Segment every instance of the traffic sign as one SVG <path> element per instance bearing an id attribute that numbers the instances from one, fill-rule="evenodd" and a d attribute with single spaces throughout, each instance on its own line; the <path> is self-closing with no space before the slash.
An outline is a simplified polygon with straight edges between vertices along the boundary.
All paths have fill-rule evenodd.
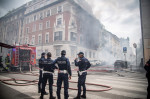
<path id="1" fill-rule="evenodd" d="M 123 47 L 123 53 L 127 53 L 127 47 Z"/>

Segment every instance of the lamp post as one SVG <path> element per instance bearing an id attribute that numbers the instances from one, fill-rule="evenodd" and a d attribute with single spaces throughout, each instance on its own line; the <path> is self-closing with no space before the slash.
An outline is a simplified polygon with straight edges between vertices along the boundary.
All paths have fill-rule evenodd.
<path id="1" fill-rule="evenodd" d="M 137 66 L 137 44 L 135 42 L 133 45 L 134 49 L 135 47 L 136 55 L 136 68 Z"/>

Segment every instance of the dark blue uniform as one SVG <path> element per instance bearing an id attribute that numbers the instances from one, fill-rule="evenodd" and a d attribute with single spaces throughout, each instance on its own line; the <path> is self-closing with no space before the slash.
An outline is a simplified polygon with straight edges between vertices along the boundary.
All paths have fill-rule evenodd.
<path id="1" fill-rule="evenodd" d="M 68 72 L 66 73 L 60 73 L 62 72 L 58 73 L 57 86 L 57 95 L 58 99 L 61 99 L 60 94 L 62 82 L 64 82 L 64 96 L 65 98 L 63 99 L 68 99 L 69 95 L 68 94 L 68 89 L 69 85 L 68 80 L 68 73 L 71 77 L 72 74 L 70 64 L 69 59 L 66 58 L 65 55 L 61 55 L 63 56 L 57 58 L 54 62 L 54 64 L 57 63 L 58 65 L 58 69 L 61 71 L 65 70 Z"/>
<path id="2" fill-rule="evenodd" d="M 43 67 L 43 74 L 42 87 L 41 96 L 43 96 L 45 92 L 45 87 L 48 79 L 49 83 L 49 87 L 50 99 L 54 99 L 50 97 L 53 97 L 53 86 L 52 88 L 53 84 L 53 77 L 54 69 L 58 69 L 57 68 L 53 63 L 53 59 L 52 61 L 51 58 L 48 58 L 44 60 L 43 63 L 44 64 Z"/>
<path id="3" fill-rule="evenodd" d="M 90 68 L 91 64 L 89 63 L 88 59 L 87 59 L 85 57 L 81 58 L 77 63 L 77 60 L 75 60 L 75 66 L 78 66 L 79 68 L 78 75 L 78 86 L 77 84 L 78 88 L 78 97 L 82 96 L 81 95 L 81 85 L 83 88 L 83 95 L 86 96 L 86 88 L 85 84 L 87 72 L 86 71 L 88 68 Z M 82 72 L 81 75 L 79 72 Z M 84 72 L 82 71 L 84 71 L 86 72 Z"/>
<path id="4" fill-rule="evenodd" d="M 39 94 L 41 92 L 42 80 L 42 73 L 43 65 L 45 58 L 46 57 L 41 57 L 39 60 L 39 70 L 40 68 L 39 73 L 39 79 L 38 86 Z"/>

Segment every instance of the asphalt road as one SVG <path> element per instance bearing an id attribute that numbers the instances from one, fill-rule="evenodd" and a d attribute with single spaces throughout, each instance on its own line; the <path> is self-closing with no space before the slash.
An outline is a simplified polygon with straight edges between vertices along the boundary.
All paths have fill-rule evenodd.
<path id="1" fill-rule="evenodd" d="M 131 72 L 119 71 L 116 74 L 116 72 L 94 71 L 89 71 L 88 73 L 86 82 L 91 83 L 107 85 L 112 87 L 112 89 L 108 91 L 96 92 L 87 91 L 87 99 L 146 99 L 146 95 L 147 81 L 144 73 Z M 37 93 L 37 84 L 28 86 L 14 86 L 3 84 L 1 81 L 0 86 L 0 99 L 39 99 L 40 95 L 41 94 Z M 18 74 L 4 73 L 0 73 L 0 79 L 4 79 L 13 78 L 20 79 L 35 80 L 39 78 L 36 76 L 24 75 Z M 75 90 L 69 90 L 69 99 L 73 99 L 77 94 L 77 91 Z M 105 87 L 94 86 L 92 85 L 87 85 L 87 89 L 105 89 Z M 71 80 L 72 81 L 77 81 L 78 77 L 76 72 L 77 71 L 73 71 L 73 76 Z M 77 88 L 77 84 L 75 83 L 70 83 L 69 86 L 75 88 Z M 64 90 L 62 88 L 61 93 L 61 95 L 62 99 L 63 99 L 64 96 L 63 95 Z M 56 87 L 53 88 L 54 94 L 56 97 Z M 48 99 L 50 95 L 46 95 L 45 97 L 44 95 L 44 99 Z M 38 71 L 32 71 L 36 74 L 38 74 Z M 56 79 L 57 77 L 57 72 L 54 75 Z M 48 93 L 48 87 L 47 85 L 46 90 Z M 56 80 L 55 79 L 54 84 L 56 84 Z M 77 69 L 75 68 L 73 68 L 73 70 Z M 26 73 L 30 74 L 29 72 Z M 96 70 L 98 69 L 96 68 L 95 68 Z M 15 82 L 10 82 L 13 83 Z"/>

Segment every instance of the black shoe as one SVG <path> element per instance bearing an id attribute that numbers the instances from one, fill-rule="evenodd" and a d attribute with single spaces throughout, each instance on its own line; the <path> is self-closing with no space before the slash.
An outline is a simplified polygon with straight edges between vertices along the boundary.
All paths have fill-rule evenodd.
<path id="1" fill-rule="evenodd" d="M 41 93 L 41 88 L 38 88 L 38 93 Z"/>
<path id="2" fill-rule="evenodd" d="M 86 95 L 81 95 L 82 98 L 86 98 Z"/>
<path id="3" fill-rule="evenodd" d="M 56 99 L 56 97 L 52 96 L 51 95 L 49 99 Z"/>
<path id="4" fill-rule="evenodd" d="M 78 96 L 74 98 L 72 99 L 80 99 L 80 97 Z"/>
<path id="5" fill-rule="evenodd" d="M 48 95 L 48 93 L 46 92 L 44 92 L 44 95 Z"/>
<path id="6" fill-rule="evenodd" d="M 43 96 L 40 96 L 40 99 L 43 99 Z"/>

